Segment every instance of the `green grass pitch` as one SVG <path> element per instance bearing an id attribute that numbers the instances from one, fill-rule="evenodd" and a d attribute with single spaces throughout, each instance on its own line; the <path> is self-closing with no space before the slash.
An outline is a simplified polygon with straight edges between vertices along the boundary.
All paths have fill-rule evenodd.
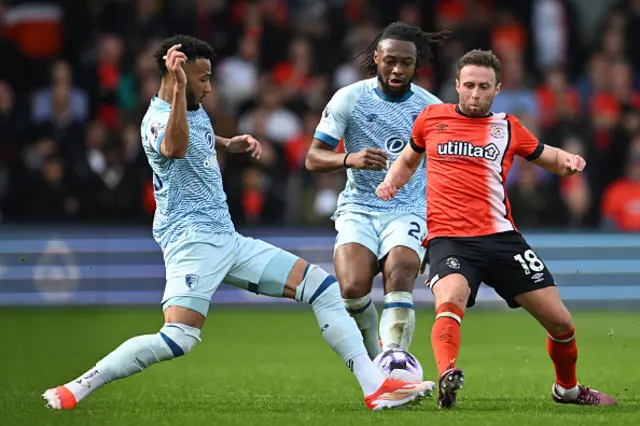
<path id="1" fill-rule="evenodd" d="M 203 332 L 203 341 L 188 356 L 152 367 L 140 374 L 108 385 L 81 402 L 75 410 L 68 412 L 46 410 L 40 395 L 48 387 L 65 383 L 91 367 L 93 363 L 130 336 L 156 332 L 161 325 L 161 313 L 155 309 L 0 309 L 0 426 L 185 425 L 446 425 L 640 425 L 640 313 L 574 311 L 579 349 L 579 378 L 582 382 L 615 395 L 620 403 L 614 407 L 582 407 L 558 405 L 551 400 L 550 390 L 554 375 L 545 347 L 545 332 L 523 312 L 471 310 L 463 322 L 463 337 L 459 366 L 465 370 L 466 385 L 460 394 L 458 406 L 452 411 L 438 411 L 435 398 L 412 410 L 372 413 L 366 410 L 359 387 L 340 359 L 325 345 L 311 312 L 300 310 L 238 310 L 213 307 Z M 435 368 L 430 348 L 431 309 L 420 309 L 412 350 L 422 362 L 427 378 L 434 379 Z"/>

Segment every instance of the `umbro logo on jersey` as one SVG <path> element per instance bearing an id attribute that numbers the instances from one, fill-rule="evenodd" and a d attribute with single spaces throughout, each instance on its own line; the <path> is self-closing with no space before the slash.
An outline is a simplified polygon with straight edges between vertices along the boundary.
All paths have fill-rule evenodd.
<path id="1" fill-rule="evenodd" d="M 495 144 L 491 143 L 483 147 L 481 146 L 476 146 L 469 142 L 463 141 L 450 141 L 437 145 L 437 153 L 442 156 L 461 156 L 477 158 L 484 158 L 488 160 L 495 161 L 499 155 L 499 150 Z"/>
<path id="2" fill-rule="evenodd" d="M 369 122 L 372 122 L 376 120 L 377 119 L 377 115 L 375 114 L 369 114 L 366 116 L 366 120 Z"/>
<path id="3" fill-rule="evenodd" d="M 442 124 L 438 124 L 434 127 L 436 127 L 437 131 L 442 132 L 446 131 L 448 128 L 448 124 L 440 123 Z"/>

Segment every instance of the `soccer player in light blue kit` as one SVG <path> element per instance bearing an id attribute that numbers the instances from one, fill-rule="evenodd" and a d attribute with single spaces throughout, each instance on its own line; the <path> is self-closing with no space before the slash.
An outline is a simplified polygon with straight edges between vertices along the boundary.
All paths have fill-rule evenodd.
<path id="1" fill-rule="evenodd" d="M 175 36 L 165 41 L 155 56 L 164 78 L 158 93 L 153 99 L 141 125 L 142 143 L 152 169 L 157 206 L 153 226 L 154 237 L 163 251 L 166 269 L 166 288 L 162 301 L 165 323 L 158 333 L 130 338 L 76 379 L 64 385 L 49 389 L 43 395 L 49 408 L 73 409 L 79 401 L 104 384 L 138 373 L 152 364 L 185 355 L 201 340 L 200 335 L 210 304 L 210 299 L 222 281 L 256 293 L 276 297 L 285 297 L 310 304 L 318 322 L 322 335 L 331 348 L 341 356 L 361 385 L 367 407 L 372 410 L 402 406 L 431 395 L 435 382 L 410 382 L 402 370 L 387 379 L 369 358 L 356 325 L 345 310 L 336 279 L 317 266 L 260 240 L 251 239 L 236 233 L 229 214 L 215 150 L 217 144 L 234 153 L 250 153 L 257 158 L 262 150 L 258 141 L 247 135 L 226 139 L 215 135 L 209 117 L 200 102 L 210 91 L 212 48 L 206 43 L 189 36 Z"/>
<path id="2" fill-rule="evenodd" d="M 445 39 L 446 32 L 432 34 L 401 22 L 395 22 L 383 29 L 365 52 L 364 68 L 373 78 L 358 82 L 338 90 L 325 109 L 307 157 L 306 166 L 312 172 L 331 172 L 347 168 L 348 179 L 345 190 L 341 193 L 334 217 L 337 234 L 334 256 L 335 269 L 347 309 L 358 325 L 369 355 L 373 359 L 382 352 L 396 348 L 408 350 L 412 339 L 415 323 L 413 287 L 425 255 L 422 242 L 426 236 L 426 174 L 424 161 L 408 183 L 389 204 L 380 201 L 375 194 L 376 188 L 383 180 L 390 164 L 399 156 L 410 139 L 414 121 L 427 105 L 441 102 L 434 95 L 411 83 L 419 60 L 427 61 L 431 54 L 430 45 Z M 383 275 L 385 296 L 382 317 L 378 326 L 378 314 L 370 295 L 374 277 L 381 271 Z M 343 136 L 346 154 L 333 151 Z"/>

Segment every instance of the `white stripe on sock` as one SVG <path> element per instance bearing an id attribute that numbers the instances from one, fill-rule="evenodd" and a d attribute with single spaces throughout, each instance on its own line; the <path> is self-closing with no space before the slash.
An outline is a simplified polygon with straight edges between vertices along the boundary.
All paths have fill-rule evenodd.
<path id="1" fill-rule="evenodd" d="M 461 324 L 462 318 L 456 314 L 455 314 L 451 312 L 443 312 L 436 315 L 436 321 L 438 318 L 447 317 L 453 319 L 459 323 L 460 324 Z"/>
<path id="2" fill-rule="evenodd" d="M 576 336 L 572 335 L 570 338 L 564 339 L 559 339 L 549 334 L 548 333 L 548 337 L 555 342 L 560 343 L 568 343 L 575 339 L 573 338 Z"/>

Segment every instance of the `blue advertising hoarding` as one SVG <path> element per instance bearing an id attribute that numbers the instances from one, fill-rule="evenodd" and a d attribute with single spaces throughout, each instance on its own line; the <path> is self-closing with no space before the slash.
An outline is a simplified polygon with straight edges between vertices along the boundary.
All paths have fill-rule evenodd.
<path id="1" fill-rule="evenodd" d="M 146 228 L 53 229 L 49 228 L 0 228 L 0 306 L 97 305 L 157 305 L 160 301 L 164 285 L 164 272 L 162 254 Z M 524 232 L 530 243 L 554 274 L 563 298 L 570 302 L 586 302 L 596 306 L 625 303 L 640 304 L 640 234 L 529 234 Z M 318 235 L 299 233 L 285 236 L 273 231 L 264 236 L 255 231 L 247 234 L 262 238 L 275 245 L 291 251 L 333 272 L 332 258 L 334 238 L 332 234 Z M 223 284 L 211 302 L 217 304 L 267 304 L 292 302 L 256 295 Z M 431 292 L 423 285 L 425 276 L 418 276 L 415 288 L 416 302 L 432 302 Z M 500 300 L 492 289 L 483 286 L 478 296 L 478 305 Z M 375 300 L 382 300 L 381 278 L 377 276 L 373 295 Z"/>

